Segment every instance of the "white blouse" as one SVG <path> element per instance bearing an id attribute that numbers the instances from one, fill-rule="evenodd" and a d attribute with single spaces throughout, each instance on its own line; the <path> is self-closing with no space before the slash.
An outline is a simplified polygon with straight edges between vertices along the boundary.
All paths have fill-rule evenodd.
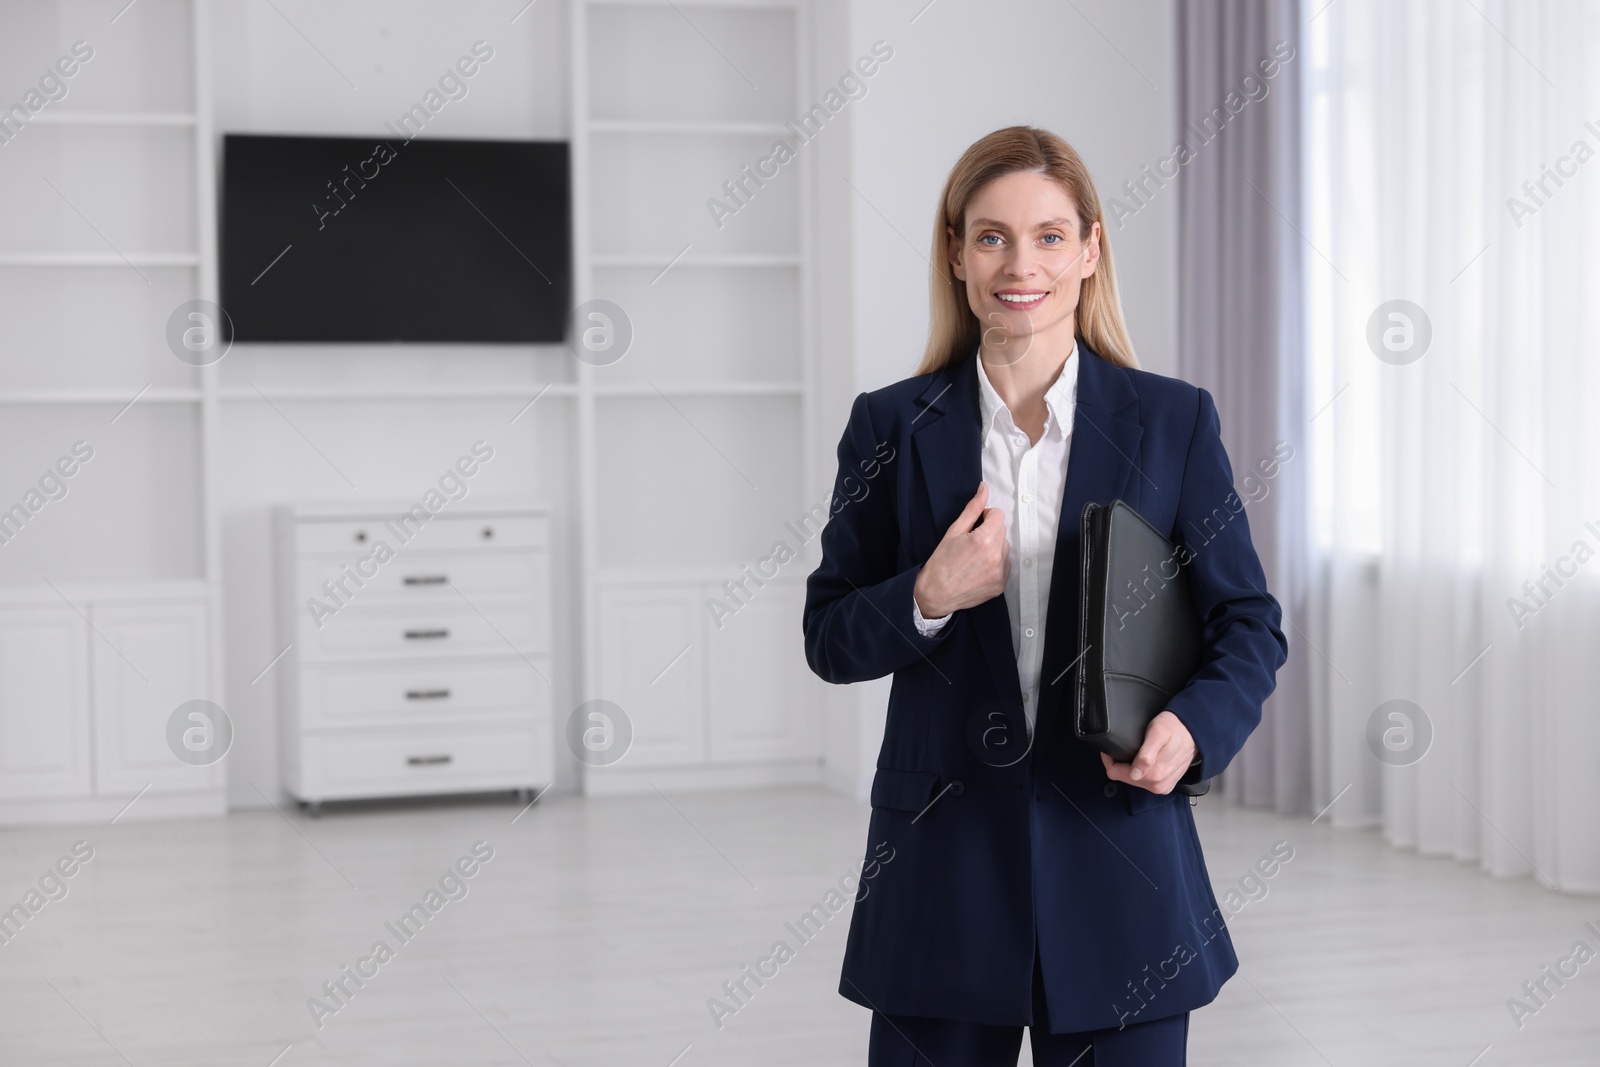
<path id="1" fill-rule="evenodd" d="M 1044 396 L 1048 414 L 1040 440 L 1032 445 L 989 380 L 980 355 L 978 359 L 982 444 L 982 477 L 989 487 L 988 506 L 1000 509 L 1005 517 L 1010 557 L 1004 592 L 1027 722 L 1031 735 L 1039 698 L 1045 623 L 1056 540 L 1072 435 L 1079 361 L 1077 344 Z M 953 615 L 926 620 L 913 599 L 914 622 L 925 636 L 939 633 Z"/>

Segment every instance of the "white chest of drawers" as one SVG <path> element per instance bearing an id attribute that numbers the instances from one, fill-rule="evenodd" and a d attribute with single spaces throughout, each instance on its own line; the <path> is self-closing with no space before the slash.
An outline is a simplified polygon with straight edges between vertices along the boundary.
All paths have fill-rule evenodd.
<path id="1" fill-rule="evenodd" d="M 284 789 L 316 810 L 324 800 L 538 788 L 552 781 L 551 530 L 549 509 L 539 502 L 473 502 L 448 503 L 433 515 L 400 501 L 365 504 L 290 504 L 275 508 L 279 645 L 285 646 L 280 683 L 280 754 Z"/>

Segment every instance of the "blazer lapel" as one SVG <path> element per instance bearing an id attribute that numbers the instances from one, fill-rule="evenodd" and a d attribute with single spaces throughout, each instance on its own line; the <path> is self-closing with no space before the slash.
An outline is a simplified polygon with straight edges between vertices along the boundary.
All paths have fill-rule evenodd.
<path id="1" fill-rule="evenodd" d="M 924 406 L 915 419 L 912 435 L 922 478 L 932 510 L 931 542 L 920 552 L 924 559 L 973 496 L 982 478 L 982 432 L 975 355 L 963 358 L 933 377 L 918 399 Z M 1014 707 L 1020 716 L 1022 699 L 1006 603 L 1002 594 L 968 610 L 999 693 L 1007 707 Z"/>
<path id="2" fill-rule="evenodd" d="M 1137 396 L 1124 371 L 1093 353 L 1080 339 L 1078 349 L 1079 366 L 1072 435 L 1053 561 L 1041 671 L 1035 752 L 1043 748 L 1044 734 L 1060 722 L 1069 730 L 1075 690 L 1081 607 L 1081 515 L 1088 502 L 1104 504 L 1120 497 L 1137 506 L 1136 462 L 1143 431 L 1137 419 Z"/>

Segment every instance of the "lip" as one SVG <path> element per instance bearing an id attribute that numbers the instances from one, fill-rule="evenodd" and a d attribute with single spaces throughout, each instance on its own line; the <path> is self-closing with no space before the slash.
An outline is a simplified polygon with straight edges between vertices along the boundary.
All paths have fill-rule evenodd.
<path id="1" fill-rule="evenodd" d="M 1049 294 L 1049 290 L 1041 290 L 1018 288 L 1005 288 L 995 292 L 995 296 L 1002 306 L 1014 310 L 1031 310 L 1038 307 Z M 1017 300 L 1002 299 L 1007 296 L 1029 297 L 1033 299 Z"/>

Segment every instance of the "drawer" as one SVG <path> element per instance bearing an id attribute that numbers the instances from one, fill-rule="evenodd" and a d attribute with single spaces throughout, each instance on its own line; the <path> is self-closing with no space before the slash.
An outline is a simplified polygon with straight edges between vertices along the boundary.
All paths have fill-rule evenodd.
<path id="1" fill-rule="evenodd" d="M 366 659 L 401 659 L 412 660 L 459 655 L 516 655 L 536 657 L 550 654 L 550 625 L 547 612 L 522 605 L 499 603 L 467 604 L 457 603 L 375 610 L 358 603 L 322 620 L 321 628 L 306 614 L 299 615 L 300 656 L 303 662 Z"/>
<path id="2" fill-rule="evenodd" d="M 366 553 L 381 539 L 391 550 L 446 550 L 485 547 L 548 548 L 550 543 L 548 517 L 543 515 L 463 517 L 436 516 L 424 522 L 414 519 L 403 520 L 399 515 L 366 520 L 300 521 L 295 524 L 295 549 L 297 553 L 323 553 L 350 556 L 351 561 Z"/>
<path id="3" fill-rule="evenodd" d="M 373 733 L 307 735 L 303 739 L 303 799 L 455 792 L 520 788 L 546 784 L 550 778 L 548 738 L 543 728 L 508 728 L 500 729 L 426 729 Z"/>
<path id="4" fill-rule="evenodd" d="M 510 663 L 452 664 L 381 667 L 312 667 L 301 672 L 301 727 L 306 728 L 350 726 L 380 722 L 431 725 L 444 721 L 482 716 L 516 717 L 524 724 L 547 724 L 551 705 L 550 686 L 527 664 L 518 659 Z M 551 668 L 541 663 L 540 669 L 550 678 Z"/>
<path id="5" fill-rule="evenodd" d="M 332 607 L 337 604 L 322 586 L 330 581 L 341 597 L 354 605 L 365 602 L 402 603 L 461 602 L 462 595 L 474 602 L 482 597 L 515 597 L 542 604 L 549 600 L 548 555 L 546 550 L 438 553 L 418 554 L 407 549 L 381 565 L 374 560 L 363 564 L 361 555 L 350 553 L 349 558 L 303 557 L 298 562 L 296 608 L 311 617 L 306 603 L 313 597 Z"/>

